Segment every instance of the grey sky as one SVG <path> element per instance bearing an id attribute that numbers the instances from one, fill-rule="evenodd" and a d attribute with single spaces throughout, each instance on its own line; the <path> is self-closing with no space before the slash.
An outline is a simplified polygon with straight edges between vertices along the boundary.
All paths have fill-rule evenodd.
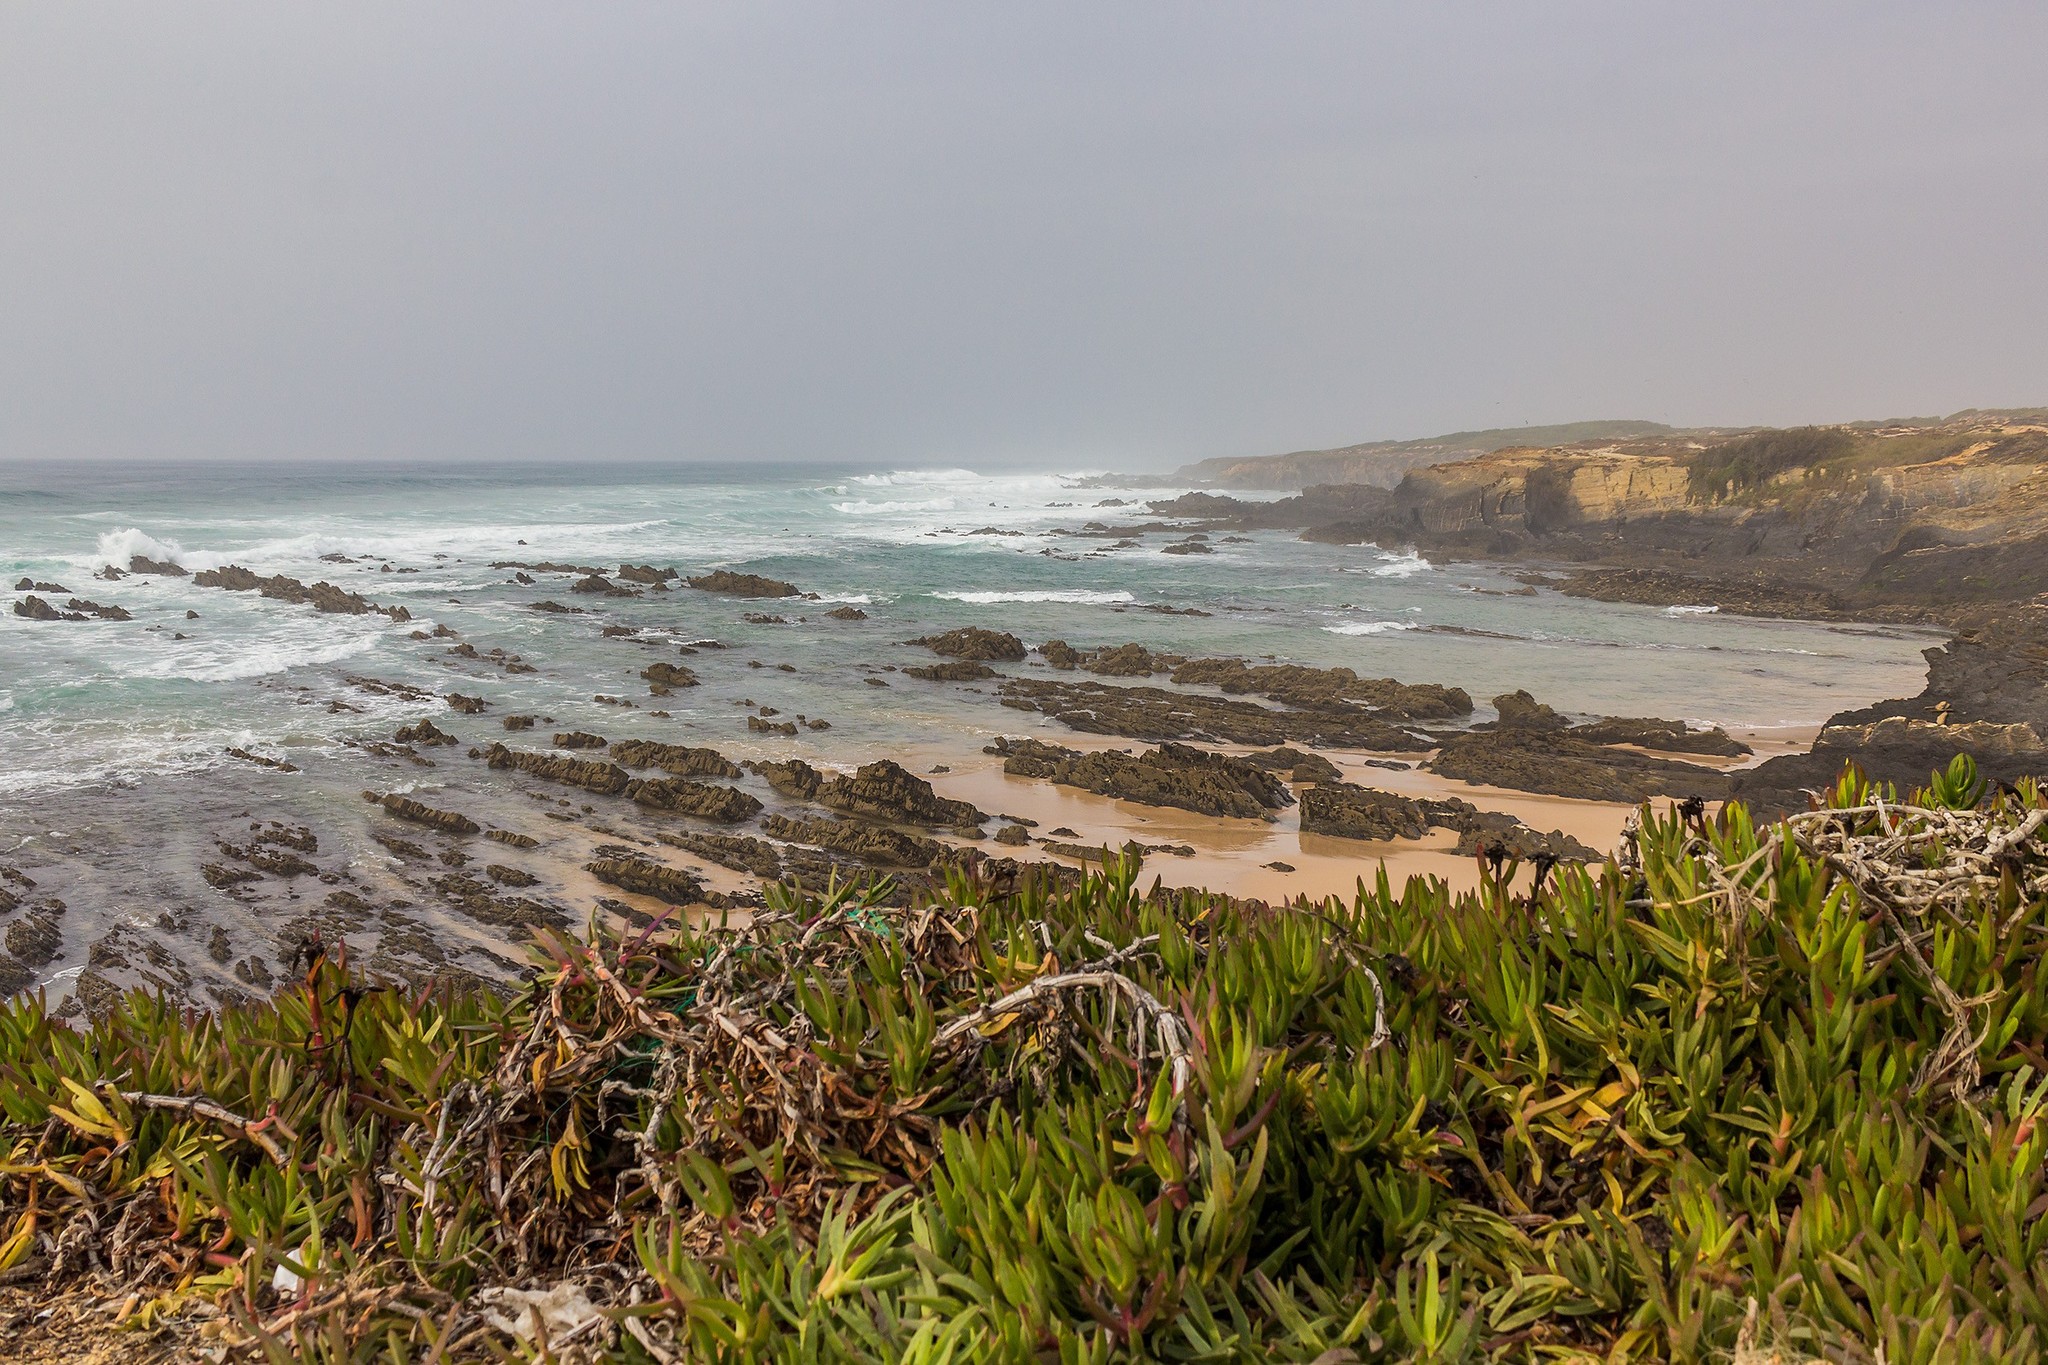
<path id="1" fill-rule="evenodd" d="M 1750 4 L 961 4 L 106 4 L 56 0 L 0 6 L 0 456 L 851 458 L 909 463 L 1135 466 L 1492 425 L 1628 415 L 1680 422 L 1797 422 L 2048 401 L 2048 5 Z"/>

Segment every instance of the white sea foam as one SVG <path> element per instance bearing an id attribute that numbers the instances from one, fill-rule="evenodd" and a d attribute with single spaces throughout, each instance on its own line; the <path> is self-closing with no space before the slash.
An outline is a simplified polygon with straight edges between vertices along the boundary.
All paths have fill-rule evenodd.
<path id="1" fill-rule="evenodd" d="M 159 539 L 137 528 L 128 527 L 102 533 L 97 540 L 97 558 L 101 562 L 125 569 L 133 556 L 139 555 L 155 560 L 182 564 L 185 551 L 177 541 Z"/>
<path id="2" fill-rule="evenodd" d="M 1668 616 L 1677 617 L 1692 615 L 1702 615 L 1719 613 L 1719 605 L 1704 604 L 1702 605 L 1673 605 L 1666 608 L 1664 614 Z"/>
<path id="3" fill-rule="evenodd" d="M 1422 623 L 1405 621 L 1369 621 L 1347 623 L 1321 627 L 1324 632 L 1348 636 L 1366 636 L 1423 629 Z"/>
<path id="4" fill-rule="evenodd" d="M 851 500 L 831 504 L 833 510 L 848 515 L 898 514 L 910 512 L 954 510 L 955 501 L 951 496 L 924 500 L 904 500 L 888 501 Z"/>
<path id="5" fill-rule="evenodd" d="M 1009 603 L 1056 603 L 1080 605 L 1105 605 L 1129 603 L 1135 600 L 1132 594 L 1126 591 L 1067 590 L 1047 590 L 1043 591 L 941 591 L 930 594 L 934 598 L 978 605 Z"/>
<path id="6" fill-rule="evenodd" d="M 287 638 L 258 639 L 245 637 L 223 644 L 193 640 L 171 643 L 163 654 L 138 667 L 122 670 L 124 676 L 150 679 L 213 682 L 256 678 L 302 666 L 332 663 L 368 653 L 378 647 L 379 633 L 373 632 L 310 642 L 300 634 Z"/>
<path id="7" fill-rule="evenodd" d="M 1377 577 L 1407 578 L 1430 569 L 1432 565 L 1418 554 L 1410 553 L 1392 559 L 1370 570 Z"/>

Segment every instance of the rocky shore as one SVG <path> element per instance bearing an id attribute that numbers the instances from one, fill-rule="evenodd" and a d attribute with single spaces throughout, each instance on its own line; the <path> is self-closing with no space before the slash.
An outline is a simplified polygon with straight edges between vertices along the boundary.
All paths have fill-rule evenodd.
<path id="1" fill-rule="evenodd" d="M 1208 883 L 1263 900 L 1341 892 L 1379 863 L 1446 878 L 1600 857 L 1642 800 L 1745 800 L 1767 813 L 1803 807 L 1849 760 L 1903 789 L 1960 751 L 1976 756 L 1989 781 L 2048 773 L 2048 606 L 1981 598 L 2034 591 L 2027 431 L 1869 438 L 1909 440 L 1929 459 L 1887 465 L 1823 443 L 1819 460 L 1741 489 L 1700 486 L 1700 452 L 1661 448 L 1658 434 L 1559 453 L 1491 450 L 1464 464 L 1411 469 L 1393 487 L 1317 487 L 1277 503 L 1203 494 L 1154 505 L 1155 522 L 1091 523 L 1104 555 L 1141 536 L 1176 536 L 1180 554 L 1254 530 L 1503 560 L 1534 579 L 1523 589 L 1832 619 L 1941 621 L 1956 633 L 1929 653 L 1921 695 L 1848 710 L 1831 718 L 1809 751 L 1754 763 L 1741 737 L 1659 717 L 1571 710 L 1569 697 L 1164 646 L 1167 600 L 1060 618 L 1057 633 L 893 626 L 887 605 L 806 613 L 813 597 L 792 581 L 730 569 L 690 575 L 668 564 L 499 561 L 511 593 L 502 640 L 463 637 L 430 617 L 399 630 L 376 620 L 324 624 L 388 632 L 432 670 L 407 683 L 366 662 L 302 700 L 349 720 L 340 753 L 239 740 L 220 753 L 221 772 L 185 779 L 177 829 L 151 828 L 161 811 L 118 786 L 0 858 L 0 993 L 42 986 L 76 1013 L 137 985 L 198 1005 L 265 992 L 307 942 L 340 940 L 383 979 L 510 981 L 528 927 L 574 925 L 593 914 L 641 926 L 672 914 L 743 915 L 763 902 L 763 884 L 890 877 L 903 893 L 1126 855 L 1173 884 Z M 148 576 L 243 597 L 234 609 L 312 623 L 314 612 L 412 622 L 378 577 L 349 580 L 370 591 L 232 565 L 190 573 L 158 559 L 105 566 L 102 599 L 30 577 L 13 609 L 39 639 L 140 629 Z M 810 660 L 778 641 L 830 638 L 873 645 L 832 684 L 912 711 L 942 709 L 973 742 L 891 749 L 824 736 L 833 721 L 776 691 Z M 523 674 L 547 663 L 515 630 L 575 631 L 604 664 L 575 676 L 577 711 L 512 699 Z M 737 652 L 696 632 L 747 631 Z M 1964 573 L 1954 598 L 1933 593 L 1942 575 Z"/>

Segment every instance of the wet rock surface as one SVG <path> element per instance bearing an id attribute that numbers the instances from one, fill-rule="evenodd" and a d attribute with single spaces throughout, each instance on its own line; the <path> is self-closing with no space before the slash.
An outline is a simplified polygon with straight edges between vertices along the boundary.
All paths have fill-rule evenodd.
<path id="1" fill-rule="evenodd" d="M 758 799 L 734 787 L 700 783 L 687 778 L 673 777 L 656 779 L 634 779 L 627 784 L 622 794 L 639 805 L 651 809 L 686 815 L 722 823 L 732 823 L 748 819 L 761 811 L 763 805 Z"/>
<path id="2" fill-rule="evenodd" d="M 900 671 L 906 676 L 926 681 L 944 682 L 976 681 L 998 676 L 995 670 L 978 660 L 951 660 L 931 665 L 905 667 Z"/>
<path id="3" fill-rule="evenodd" d="M 192 576 L 193 584 L 236 592 L 253 591 L 264 597 L 295 604 L 309 605 L 322 612 L 353 615 L 382 614 L 397 622 L 412 620 L 410 611 L 405 606 L 381 606 L 357 593 L 346 591 L 324 580 L 310 585 L 284 575 L 264 577 L 238 565 L 227 565 L 217 569 L 203 570 Z"/>
<path id="4" fill-rule="evenodd" d="M 2030 605 L 1969 618 L 1953 640 L 1925 651 L 1930 675 L 1921 694 L 1836 714 L 1826 723 L 1809 753 L 1777 757 L 1733 775 L 1732 792 L 1764 815 L 1806 809 L 1808 794 L 1830 786 L 1851 760 L 1871 779 L 1896 785 L 1902 794 L 1924 784 L 1958 754 L 1971 754 L 1983 776 L 1994 783 L 2048 775 L 2048 605 Z"/>
<path id="5" fill-rule="evenodd" d="M 691 904 L 701 901 L 704 895 L 704 884 L 695 874 L 641 857 L 614 857 L 592 860 L 584 869 L 601 881 L 627 891 L 656 898 L 672 904 Z"/>
<path id="6" fill-rule="evenodd" d="M 733 597 L 765 599 L 794 597 L 800 595 L 800 590 L 792 583 L 757 575 L 723 570 L 719 570 L 712 573 L 686 579 L 687 585 L 693 589 Z"/>
<path id="7" fill-rule="evenodd" d="M 1283 782 L 1266 769 L 1246 761 L 1172 742 L 1138 754 L 1119 750 L 1084 752 L 1029 739 L 1003 738 L 987 750 L 1002 757 L 1006 774 L 1038 778 L 1141 804 L 1179 808 L 1210 815 L 1270 820 L 1294 799 Z"/>
<path id="8" fill-rule="evenodd" d="M 481 827 L 474 821 L 458 812 L 437 809 L 408 796 L 392 792 L 378 799 L 382 808 L 391 815 L 449 833 L 465 835 L 478 833 Z"/>
<path id="9" fill-rule="evenodd" d="M 1431 741 L 1359 707 L 1309 711 L 1277 708 L 1231 698 L 1145 686 L 1121 686 L 1092 682 L 1016 678 L 1004 680 L 998 691 L 1004 705 L 1043 713 L 1074 730 L 1152 741 L 1202 740 L 1264 747 L 1297 743 L 1388 752 L 1425 752 Z"/>
<path id="10" fill-rule="evenodd" d="M 1721 799 L 1731 790 L 1728 776 L 1711 768 L 1595 744 L 1556 731 L 1503 728 L 1448 736 L 1427 768 L 1441 775 L 1474 784 L 1589 800 L 1635 803 L 1661 796 Z"/>
<path id="11" fill-rule="evenodd" d="M 797 818 L 771 814 L 763 819 L 762 829 L 776 838 L 820 847 L 877 867 L 925 868 L 947 855 L 947 846 L 930 838 L 847 819 Z"/>
<path id="12" fill-rule="evenodd" d="M 989 816 L 967 802 L 940 797 L 929 784 L 891 760 L 881 760 L 861 766 L 854 774 L 839 776 L 816 786 L 813 799 L 832 809 L 866 818 L 979 833 L 979 827 Z"/>
<path id="13" fill-rule="evenodd" d="M 623 794 L 632 779 L 626 771 L 615 763 L 574 759 L 558 755 L 515 750 L 501 743 L 493 743 L 484 753 L 485 762 L 493 769 L 512 769 L 550 781 L 562 783 L 607 795 Z"/>
<path id="14" fill-rule="evenodd" d="M 715 749 L 671 744 L 648 740 L 622 740 L 612 745 L 610 751 L 613 761 L 629 768 L 659 768 L 676 776 L 738 779 L 743 769 Z"/>
<path id="15" fill-rule="evenodd" d="M 991 662 L 1022 662 L 1028 650 L 1016 635 L 975 627 L 965 627 L 930 636 L 920 637 L 908 642 L 949 658 Z"/>

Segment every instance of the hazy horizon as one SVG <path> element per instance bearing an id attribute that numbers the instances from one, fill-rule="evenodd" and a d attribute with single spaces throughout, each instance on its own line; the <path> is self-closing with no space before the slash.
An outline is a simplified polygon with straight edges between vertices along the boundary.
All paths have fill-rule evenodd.
<path id="1" fill-rule="evenodd" d="M 2030 66 L 2048 35 L 2042 8 L 1735 4 L 1701 12 L 1573 3 L 1539 11 L 1042 5 L 1004 14 L 925 7 L 406 5 L 111 4 L 0 11 L 0 460 L 700 461 L 1161 470 L 1201 460 L 1605 417 L 1717 426 L 1847 421 L 2048 401 L 2048 268 L 2036 241 L 2048 207 L 2048 119 Z"/>

